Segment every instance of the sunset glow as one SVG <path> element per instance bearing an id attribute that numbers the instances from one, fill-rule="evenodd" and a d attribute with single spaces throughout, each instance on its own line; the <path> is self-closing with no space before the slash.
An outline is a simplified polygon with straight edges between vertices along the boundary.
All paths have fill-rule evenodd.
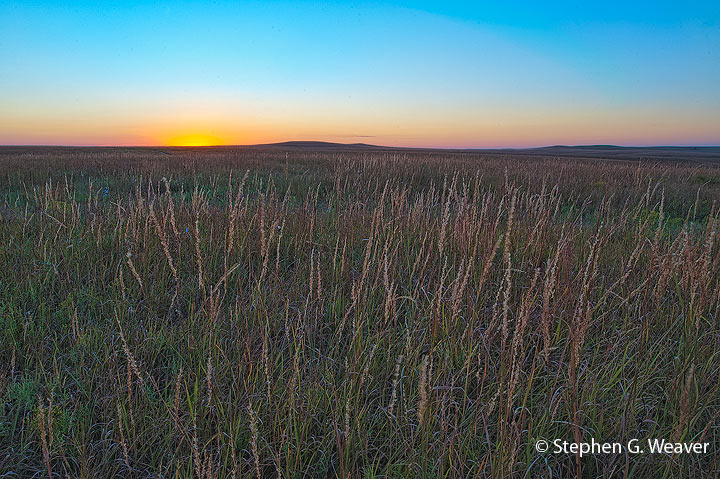
<path id="1" fill-rule="evenodd" d="M 198 134 L 188 134 L 172 138 L 167 143 L 168 146 L 214 146 L 225 144 L 222 140 L 212 135 Z M 161 145 L 164 142 L 160 141 Z"/>
<path id="2" fill-rule="evenodd" d="M 10 2 L 0 3 L 0 144 L 207 146 L 305 140 L 425 147 L 522 147 L 558 144 L 687 145 L 720 145 L 720 2 L 655 2 L 650 9 L 634 2 L 517 2 L 507 7 L 501 2 L 375 2 L 318 4 L 306 2 L 217 2 L 207 5 L 183 0 L 172 4 L 96 2 Z"/>

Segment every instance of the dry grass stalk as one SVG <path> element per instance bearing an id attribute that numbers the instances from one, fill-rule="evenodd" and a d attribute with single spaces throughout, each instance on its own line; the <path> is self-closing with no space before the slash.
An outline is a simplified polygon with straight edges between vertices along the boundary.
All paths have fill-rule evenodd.
<path id="1" fill-rule="evenodd" d="M 252 403 L 248 405 L 248 410 L 250 418 L 251 442 L 251 448 L 255 466 L 256 477 L 258 478 L 262 477 L 260 466 L 260 459 L 258 447 L 258 423 L 256 414 L 252 407 Z"/>
<path id="2" fill-rule="evenodd" d="M 419 400 L 417 410 L 417 416 L 420 427 L 424 425 L 427 406 L 428 406 L 428 376 L 429 354 L 425 354 L 422 361 L 419 372 L 420 376 L 419 381 Z"/>
<path id="3" fill-rule="evenodd" d="M 53 414 L 52 409 L 52 402 L 50 403 L 50 407 L 46 409 L 42 404 L 42 400 L 38 396 L 38 411 L 39 425 L 43 458 L 48 475 L 48 479 L 52 479 L 53 476 L 51 462 L 52 432 L 52 419 Z"/>
<path id="4" fill-rule="evenodd" d="M 120 436 L 124 462 L 127 469 L 130 470 L 130 465 L 128 449 L 127 443 L 125 438 L 124 429 L 122 423 L 122 413 L 121 408 L 119 403 L 120 402 L 116 403 L 117 415 L 117 421 L 118 429 Z"/>

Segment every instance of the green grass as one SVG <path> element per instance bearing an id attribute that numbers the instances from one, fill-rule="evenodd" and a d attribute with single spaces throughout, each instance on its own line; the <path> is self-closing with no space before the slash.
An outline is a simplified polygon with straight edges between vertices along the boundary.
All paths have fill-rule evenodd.
<path id="1" fill-rule="evenodd" d="M 378 477 L 716 477 L 720 407 L 718 207 L 720 171 L 708 167 L 458 154 L 323 153 L 238 150 L 177 150 L 169 156 L 152 150 L 57 150 L 8 152 L 1 163 L 0 210 L 0 474 L 9 477 Z M 651 438 L 712 443 L 711 454 L 578 456 L 535 452 L 536 439 L 620 442 Z"/>

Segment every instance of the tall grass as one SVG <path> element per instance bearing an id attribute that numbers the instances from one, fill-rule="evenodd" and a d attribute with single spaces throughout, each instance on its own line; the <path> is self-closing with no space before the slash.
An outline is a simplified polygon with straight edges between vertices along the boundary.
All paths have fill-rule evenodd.
<path id="1" fill-rule="evenodd" d="M 207 150 L 181 152 L 52 150 L 7 154 L 0 169 L 3 175 L 0 239 L 0 471 L 8 477 L 598 477 L 716 477 L 720 405 L 718 204 L 718 170 L 709 167 L 452 154 L 340 153 Z M 534 443 L 539 438 L 622 442 L 650 438 L 713 443 L 712 454 L 578 456 L 535 452 Z"/>

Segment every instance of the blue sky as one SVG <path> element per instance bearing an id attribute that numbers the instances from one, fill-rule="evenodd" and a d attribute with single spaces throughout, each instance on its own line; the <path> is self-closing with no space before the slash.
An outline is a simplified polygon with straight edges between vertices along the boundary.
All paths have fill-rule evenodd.
<path id="1" fill-rule="evenodd" d="M 0 8 L 0 144 L 167 144 L 186 137 L 206 138 L 208 142 L 241 144 L 300 139 L 311 139 L 416 146 L 479 147 L 606 143 L 635 145 L 658 144 L 720 144 L 720 2 L 271 2 L 4 2 Z"/>

